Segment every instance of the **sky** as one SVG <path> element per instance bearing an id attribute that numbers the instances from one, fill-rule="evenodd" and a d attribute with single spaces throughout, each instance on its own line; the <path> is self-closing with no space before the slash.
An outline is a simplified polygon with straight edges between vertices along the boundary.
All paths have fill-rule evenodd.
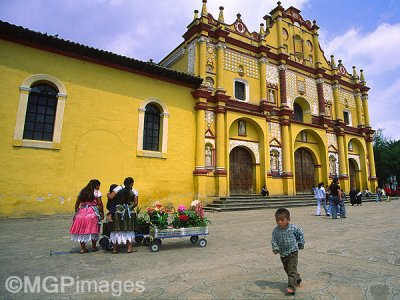
<path id="1" fill-rule="evenodd" d="M 43 0 L 0 0 L 0 20 L 51 35 L 56 35 L 60 38 L 145 61 L 152 59 L 157 63 L 182 42 L 186 27 L 193 19 L 193 10 L 201 10 L 203 0 L 71 0 L 65 1 Z M 357 73 L 363 68 L 369 90 L 369 111 L 373 129 L 383 129 L 383 136 L 393 140 L 400 140 L 400 55 L 400 0 L 280 0 L 285 9 L 293 6 L 301 10 L 301 14 L 305 20 L 316 20 L 319 27 L 319 41 L 327 59 L 333 54 L 337 63 L 340 58 L 348 71 L 352 73 L 352 66 L 356 66 Z M 276 0 L 208 0 L 207 4 L 208 12 L 218 19 L 219 6 L 224 6 L 225 23 L 232 24 L 236 19 L 236 14 L 240 12 L 242 21 L 250 31 L 259 31 L 259 24 L 264 22 L 263 17 L 276 7 Z"/>

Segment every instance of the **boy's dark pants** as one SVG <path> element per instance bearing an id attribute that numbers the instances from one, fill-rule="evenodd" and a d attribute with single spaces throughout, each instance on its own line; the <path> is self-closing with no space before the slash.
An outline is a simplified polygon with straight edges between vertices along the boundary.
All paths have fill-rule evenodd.
<path id="1" fill-rule="evenodd" d="M 297 271 L 298 257 L 298 253 L 297 251 L 292 253 L 285 257 L 281 257 L 281 260 L 283 264 L 285 272 L 287 273 L 288 277 L 288 288 L 289 288 L 295 291 L 298 284 L 300 284 L 301 280 L 300 274 Z"/>

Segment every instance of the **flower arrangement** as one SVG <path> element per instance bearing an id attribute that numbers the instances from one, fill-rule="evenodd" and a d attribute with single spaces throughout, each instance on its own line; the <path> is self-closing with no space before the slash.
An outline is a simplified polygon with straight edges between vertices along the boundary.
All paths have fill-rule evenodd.
<path id="1" fill-rule="evenodd" d="M 184 205 L 179 205 L 177 212 L 174 213 L 172 223 L 171 223 L 174 228 L 197 227 L 206 227 L 210 222 L 204 215 L 204 211 L 200 201 L 196 200 L 191 203 L 191 209 L 188 211 Z"/>
<path id="2" fill-rule="evenodd" d="M 147 212 L 149 223 L 153 225 L 159 229 L 166 229 L 168 226 L 168 212 L 161 206 L 160 202 L 156 201 L 154 208 L 150 207 L 148 208 Z"/>

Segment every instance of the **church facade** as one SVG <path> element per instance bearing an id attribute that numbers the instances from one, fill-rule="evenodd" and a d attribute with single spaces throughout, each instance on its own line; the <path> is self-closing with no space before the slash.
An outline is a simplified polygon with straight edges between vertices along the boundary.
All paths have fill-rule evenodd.
<path id="1" fill-rule="evenodd" d="M 326 183 L 338 176 L 342 188 L 347 192 L 353 187 L 374 190 L 377 182 L 372 144 L 372 131 L 368 109 L 368 89 L 362 69 L 358 73 L 355 67 L 349 73 L 340 60 L 336 63 L 334 57 L 326 58 L 318 40 L 318 25 L 302 18 L 296 7 L 283 8 L 280 3 L 267 15 L 257 31 L 249 31 L 239 13 L 236 19 L 225 23 L 223 6 L 216 19 L 207 11 L 207 1 L 203 0 L 201 12 L 197 11 L 183 36 L 184 41 L 158 64 L 144 62 L 66 41 L 2 22 L 0 26 L 0 73 L 4 79 L 0 84 L 3 138 L 0 142 L 2 170 L 0 214 L 7 216 L 61 213 L 71 211 L 78 192 L 91 178 L 98 178 L 102 183 L 101 191 L 105 195 L 110 184 L 121 183 L 124 177 L 132 175 L 139 193 L 140 206 L 148 206 L 159 200 L 165 205 L 189 204 L 195 198 L 208 202 L 219 196 L 260 193 L 262 185 L 267 185 L 271 195 L 289 195 L 310 193 L 311 187 L 322 181 Z"/>

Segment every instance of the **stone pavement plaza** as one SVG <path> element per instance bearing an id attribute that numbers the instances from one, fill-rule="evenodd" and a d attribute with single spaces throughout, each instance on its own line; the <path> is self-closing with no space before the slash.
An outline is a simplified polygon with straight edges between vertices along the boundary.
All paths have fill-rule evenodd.
<path id="1" fill-rule="evenodd" d="M 333 220 L 325 216 L 315 217 L 315 207 L 290 208 L 293 223 L 297 224 L 304 230 L 306 242 L 305 249 L 299 253 L 299 270 L 304 281 L 295 296 L 285 296 L 287 278 L 278 256 L 272 254 L 270 245 L 271 233 L 275 225 L 274 210 L 265 210 L 215 213 L 206 214 L 212 222 L 206 248 L 194 247 L 187 238 L 164 240 L 159 252 L 153 253 L 145 246 L 137 246 L 138 252 L 130 254 L 122 252 L 115 255 L 103 250 L 82 255 L 72 251 L 79 250 L 78 244 L 71 241 L 68 233 L 72 216 L 44 217 L 33 219 L 0 219 L 2 243 L 0 250 L 1 273 L 0 299 L 110 299 L 121 291 L 120 299 L 331 299 L 400 299 L 400 200 L 379 203 L 369 202 L 360 207 L 347 205 L 348 218 Z M 41 286 L 32 293 L 10 293 L 5 286 L 8 276 L 18 276 L 26 286 L 27 275 L 30 283 L 34 283 L 34 276 L 39 276 Z M 82 289 L 78 281 L 93 280 L 100 284 L 89 292 Z M 115 282 L 124 282 L 129 280 L 139 289 L 118 289 L 118 285 L 112 286 Z M 61 287 L 52 285 L 62 281 L 67 285 L 61 293 Z M 13 283 L 12 288 L 18 288 L 17 283 Z M 53 276 L 45 282 L 46 276 Z"/>

